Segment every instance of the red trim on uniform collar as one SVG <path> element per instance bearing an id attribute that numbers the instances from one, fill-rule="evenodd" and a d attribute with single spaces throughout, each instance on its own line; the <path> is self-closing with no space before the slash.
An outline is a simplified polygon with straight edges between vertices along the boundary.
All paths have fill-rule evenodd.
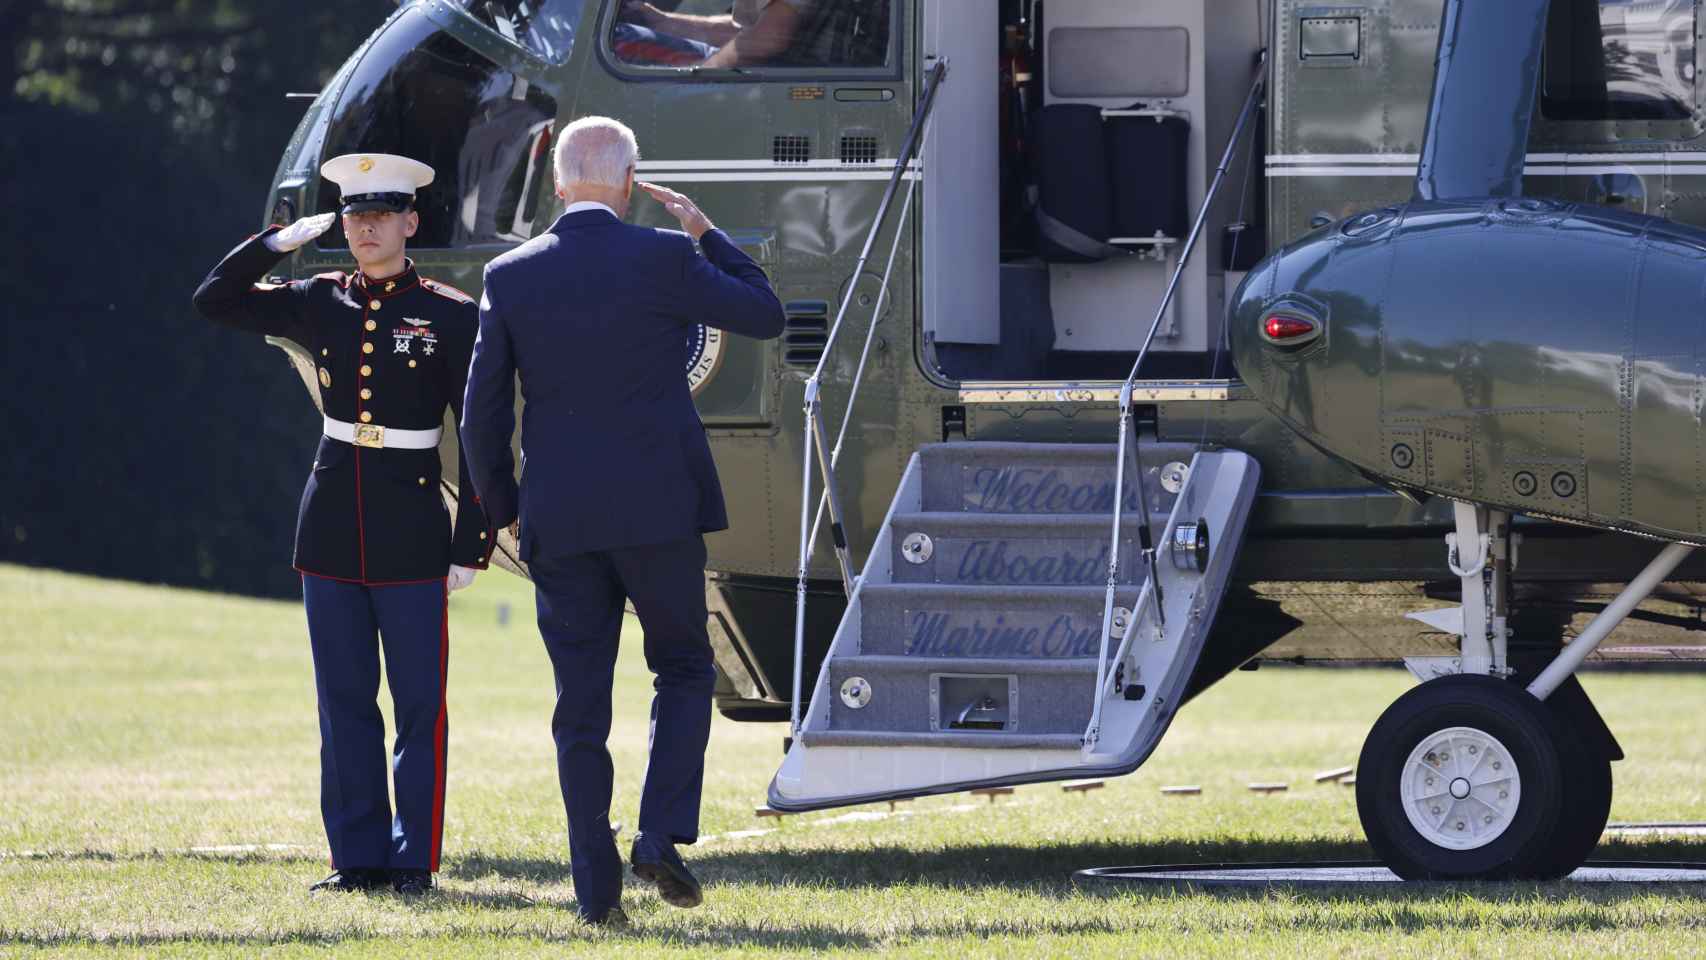
<path id="1" fill-rule="evenodd" d="M 364 294 L 382 299 L 398 295 L 419 285 L 420 279 L 413 260 L 406 258 L 404 270 L 394 276 L 382 278 L 369 278 L 359 269 L 354 276 L 355 283 L 359 283 Z M 395 283 L 395 288 L 387 291 L 385 285 Z"/>

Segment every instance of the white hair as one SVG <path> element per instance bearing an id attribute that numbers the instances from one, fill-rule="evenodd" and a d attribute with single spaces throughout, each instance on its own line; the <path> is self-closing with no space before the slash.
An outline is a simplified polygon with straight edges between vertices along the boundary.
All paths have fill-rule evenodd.
<path id="1" fill-rule="evenodd" d="M 578 182 L 616 188 L 623 187 L 628 173 L 640 157 L 634 133 L 619 121 L 603 116 L 590 116 L 576 120 L 563 129 L 558 138 L 554 154 L 554 167 L 558 185 L 565 187 Z"/>

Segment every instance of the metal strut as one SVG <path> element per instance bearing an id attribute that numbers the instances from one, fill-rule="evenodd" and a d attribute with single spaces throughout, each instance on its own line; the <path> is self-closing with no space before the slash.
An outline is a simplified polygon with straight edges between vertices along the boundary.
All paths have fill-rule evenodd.
<path id="1" fill-rule="evenodd" d="M 1566 645 L 1558 655 L 1527 687 L 1527 691 L 1536 698 L 1544 700 L 1575 672 L 1611 631 L 1617 626 L 1671 574 L 1696 548 L 1689 544 L 1673 543 L 1666 546 L 1573 641 Z"/>
<path id="2" fill-rule="evenodd" d="M 910 163 L 920 149 L 936 94 L 948 70 L 947 59 L 938 59 L 925 74 L 925 84 L 906 139 L 898 157 L 875 216 L 817 364 L 804 386 L 805 442 L 802 452 L 802 480 L 800 504 L 800 536 L 796 588 L 796 607 L 790 712 L 790 734 L 796 738 L 800 732 L 805 623 L 809 567 L 819 525 L 811 511 L 812 463 L 817 459 L 825 475 L 825 488 L 820 500 L 819 519 L 826 508 L 844 589 L 850 598 L 856 581 L 840 501 L 834 485 L 834 466 L 839 457 L 841 435 L 831 451 L 821 420 L 821 386 L 823 374 L 857 286 L 877 238 L 886 223 L 894 197 Z M 850 418 L 858 387 L 858 376 L 848 400 L 846 415 Z M 872 321 L 873 330 L 884 303 L 880 294 Z M 894 244 L 897 249 L 903 232 L 897 229 Z M 885 271 L 882 291 L 886 294 L 889 274 Z M 865 347 L 867 354 L 873 339 L 868 331 Z M 904 210 L 910 210 L 912 194 L 910 190 Z M 888 270 L 892 270 L 894 256 L 891 248 Z M 860 373 L 864 370 L 865 355 L 861 354 Z"/>

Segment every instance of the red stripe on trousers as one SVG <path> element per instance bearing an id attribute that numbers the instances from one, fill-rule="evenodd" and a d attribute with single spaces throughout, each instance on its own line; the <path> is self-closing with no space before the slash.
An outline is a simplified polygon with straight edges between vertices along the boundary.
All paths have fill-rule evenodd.
<path id="1" fill-rule="evenodd" d="M 441 623 L 440 672 L 440 702 L 435 728 L 435 774 L 434 809 L 429 870 L 436 873 L 439 868 L 442 844 L 443 820 L 445 801 L 447 731 L 447 705 L 446 701 L 448 642 L 448 585 L 447 580 L 445 584 L 444 609 Z"/>

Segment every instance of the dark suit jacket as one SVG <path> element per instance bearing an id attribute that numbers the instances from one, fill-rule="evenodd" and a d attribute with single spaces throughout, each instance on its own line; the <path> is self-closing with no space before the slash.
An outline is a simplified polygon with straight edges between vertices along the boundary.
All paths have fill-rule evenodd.
<path id="1" fill-rule="evenodd" d="M 685 378 L 690 332 L 699 323 L 754 337 L 774 338 L 783 330 L 783 311 L 762 270 L 721 231 L 710 230 L 699 241 L 703 257 L 684 233 L 627 225 L 600 209 L 562 215 L 549 230 L 488 264 L 462 419 L 463 447 L 476 488 L 494 525 L 503 526 L 520 517 L 522 559 L 541 551 L 556 555 L 660 543 L 727 528 L 723 497 L 706 436 Z M 522 476 L 518 487 L 509 448 L 514 425 L 513 383 L 518 372 L 523 395 Z"/>

